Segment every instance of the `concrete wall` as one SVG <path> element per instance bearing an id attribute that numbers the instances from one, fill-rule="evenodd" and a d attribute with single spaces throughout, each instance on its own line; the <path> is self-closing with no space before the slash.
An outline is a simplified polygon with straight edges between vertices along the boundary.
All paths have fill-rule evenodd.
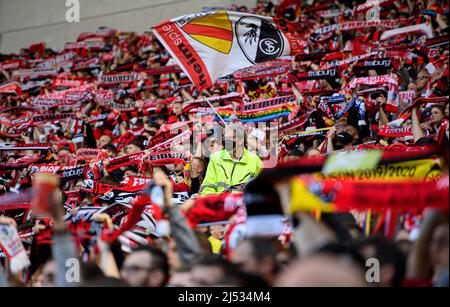
<path id="1" fill-rule="evenodd" d="M 65 19 L 67 9 L 65 0 L 0 0 L 0 53 L 7 53 L 17 52 L 20 48 L 29 47 L 33 42 L 45 41 L 49 47 L 58 49 L 63 48 L 65 42 L 75 41 L 80 32 L 94 31 L 100 26 L 107 26 L 126 31 L 135 31 L 142 33 L 158 23 L 171 18 L 186 14 L 198 12 L 205 6 L 228 6 L 232 4 L 244 5 L 251 7 L 255 5 L 256 0 L 79 0 L 81 23 L 67 23 Z"/>

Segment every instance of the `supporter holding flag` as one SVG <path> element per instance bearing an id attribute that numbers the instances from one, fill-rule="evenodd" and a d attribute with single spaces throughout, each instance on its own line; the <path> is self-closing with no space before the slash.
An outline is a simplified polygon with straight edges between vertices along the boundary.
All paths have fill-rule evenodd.
<path id="1" fill-rule="evenodd" d="M 283 56 L 307 53 L 307 42 L 295 36 L 293 26 L 282 19 L 272 18 L 243 13 L 223 11 L 203 12 L 172 19 L 154 27 L 154 33 L 199 90 L 210 88 L 218 78 L 229 75 L 238 70 L 261 62 L 273 60 Z"/>

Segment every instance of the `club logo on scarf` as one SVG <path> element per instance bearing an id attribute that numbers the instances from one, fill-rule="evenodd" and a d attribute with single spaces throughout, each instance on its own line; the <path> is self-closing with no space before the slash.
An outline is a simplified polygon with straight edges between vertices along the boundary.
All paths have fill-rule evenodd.
<path id="1" fill-rule="evenodd" d="M 96 177 L 94 172 L 92 170 L 88 170 L 86 173 L 87 180 L 88 179 L 92 180 Z"/>
<path id="2" fill-rule="evenodd" d="M 112 190 L 100 196 L 99 199 L 104 202 L 109 203 L 113 203 L 115 202 L 128 204 L 131 203 L 136 196 L 136 192 L 126 192 L 118 190 Z"/>
<path id="3" fill-rule="evenodd" d="M 202 44 L 224 54 L 229 54 L 232 48 L 233 38 L 232 26 L 227 13 L 223 11 L 219 12 L 194 19 L 181 28 L 182 30 L 188 34 L 192 38 Z"/>
<path id="4" fill-rule="evenodd" d="M 88 180 L 84 180 L 82 184 L 82 188 L 88 190 L 92 190 L 94 187 L 94 183 L 92 179 L 86 179 Z"/>
<path id="5" fill-rule="evenodd" d="M 254 64 L 275 59 L 280 56 L 284 49 L 284 40 L 279 30 L 272 24 L 266 20 L 253 16 L 244 16 L 239 19 L 235 26 L 236 36 L 240 47 L 247 59 Z"/>

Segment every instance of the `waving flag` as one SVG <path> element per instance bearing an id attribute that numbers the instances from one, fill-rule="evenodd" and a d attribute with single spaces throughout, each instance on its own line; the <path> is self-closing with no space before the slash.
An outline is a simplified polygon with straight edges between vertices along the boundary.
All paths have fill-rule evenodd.
<path id="1" fill-rule="evenodd" d="M 305 52 L 307 47 L 306 42 L 296 38 L 293 34 L 292 25 L 280 19 L 236 12 L 220 11 L 216 12 L 205 12 L 179 17 L 163 23 L 154 28 L 154 34 L 176 60 L 185 73 L 199 90 L 211 87 L 216 79 L 231 74 L 240 69 L 248 67 L 261 62 L 273 60 L 282 56 L 299 54 Z"/>
<path id="2" fill-rule="evenodd" d="M 228 54 L 230 53 L 233 41 L 233 36 L 232 25 L 225 11 L 219 13 L 194 19 L 183 27 L 183 31 L 198 42 L 215 50 L 224 54 Z"/>

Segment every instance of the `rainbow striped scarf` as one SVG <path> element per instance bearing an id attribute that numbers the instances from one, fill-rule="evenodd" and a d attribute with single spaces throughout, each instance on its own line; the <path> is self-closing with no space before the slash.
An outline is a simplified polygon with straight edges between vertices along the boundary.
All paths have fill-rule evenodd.
<path id="1" fill-rule="evenodd" d="M 256 122 L 263 122 L 272 120 L 280 117 L 289 115 L 294 109 L 295 105 L 290 105 L 289 102 L 293 101 L 295 98 L 288 96 L 284 97 L 279 97 L 263 101 L 252 103 L 246 107 L 239 107 L 236 111 L 229 108 L 218 108 L 217 111 L 220 116 L 226 121 L 229 121 L 231 116 L 234 115 L 243 123 Z M 216 114 L 216 120 L 220 119 Z M 264 106 L 265 107 L 256 107 L 259 106 Z"/>

